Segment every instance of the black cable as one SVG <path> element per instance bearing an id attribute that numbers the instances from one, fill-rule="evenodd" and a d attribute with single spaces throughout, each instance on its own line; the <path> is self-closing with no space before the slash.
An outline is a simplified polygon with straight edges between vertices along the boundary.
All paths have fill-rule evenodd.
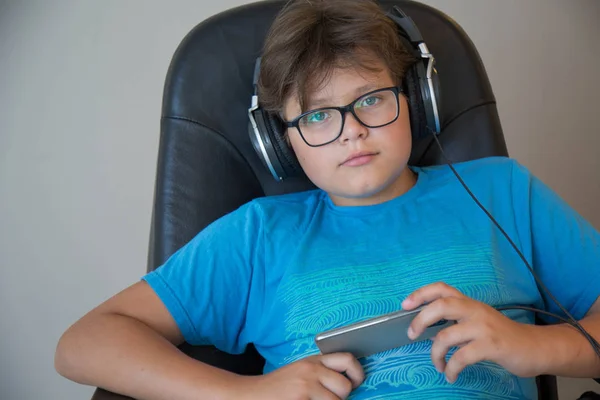
<path id="1" fill-rule="evenodd" d="M 455 169 L 448 157 L 447 157 L 436 133 L 429 128 L 440 150 L 442 156 L 452 171 L 464 188 L 475 202 L 494 224 L 508 241 L 532 274 L 536 282 L 546 293 L 568 318 L 568 322 L 578 330 L 588 341 L 592 346 L 595 352 L 600 359 L 600 346 L 596 340 L 581 325 L 560 303 L 543 283 L 520 250 L 505 231 L 486 208 L 481 203 L 471 191 Z M 564 321 L 565 319 L 550 313 L 544 312 L 542 313 L 554 316 Z"/>
<path id="2" fill-rule="evenodd" d="M 516 309 L 529 311 L 546 315 L 547 316 L 553 317 L 567 324 L 574 325 L 572 321 L 557 314 L 543 310 L 532 307 L 527 306 L 511 305 L 512 306 L 493 307 L 498 311 L 512 310 L 516 310 Z"/>
<path id="3" fill-rule="evenodd" d="M 514 305 L 509 306 L 495 307 L 496 311 L 514 310 L 516 309 L 529 311 L 553 317 L 576 328 L 576 327 L 572 321 L 557 314 L 543 310 L 532 307 L 526 306 Z M 600 346 L 596 339 L 590 336 L 594 342 L 596 346 Z"/>

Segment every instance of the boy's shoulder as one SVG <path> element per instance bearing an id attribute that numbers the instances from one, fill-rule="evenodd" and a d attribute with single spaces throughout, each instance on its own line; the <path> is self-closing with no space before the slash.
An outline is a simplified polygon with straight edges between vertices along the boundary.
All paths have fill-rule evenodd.
<path id="1" fill-rule="evenodd" d="M 252 199 L 220 217 L 215 220 L 204 229 L 208 234 L 221 230 L 228 232 L 237 231 L 235 232 L 243 231 L 249 233 L 255 232 L 261 229 L 268 229 L 274 226 L 285 227 L 297 226 L 305 221 L 318 206 L 319 202 L 322 198 L 323 192 L 315 190 L 279 195 L 274 195 Z"/>
<path id="2" fill-rule="evenodd" d="M 485 192 L 498 194 L 503 191 L 510 193 L 517 191 L 527 190 L 534 178 L 528 170 L 516 160 L 509 157 L 487 157 L 479 159 L 453 163 L 454 170 L 470 189 L 476 190 L 480 193 Z M 452 169 L 446 164 L 414 168 L 416 172 L 423 175 L 423 179 L 426 190 L 432 196 L 444 196 L 453 191 L 462 191 L 463 187 L 457 184 L 457 177 Z"/>
<path id="3" fill-rule="evenodd" d="M 310 212 L 316 208 L 323 199 L 324 194 L 323 190 L 315 189 L 306 191 L 260 197 L 256 198 L 245 204 L 242 208 L 246 208 L 261 216 L 263 220 L 275 217 L 291 217 L 295 215 L 302 215 Z"/>
<path id="4" fill-rule="evenodd" d="M 495 178 L 500 178 L 512 180 L 515 172 L 520 173 L 528 174 L 527 170 L 514 159 L 509 157 L 497 156 L 492 157 L 488 157 L 467 161 L 452 163 L 452 165 L 462 178 L 466 178 L 475 179 L 479 178 L 489 180 Z M 457 179 L 447 164 L 435 165 L 422 167 L 418 167 L 417 170 L 427 174 L 432 178 L 444 179 L 448 178 Z"/>
<path id="5" fill-rule="evenodd" d="M 488 171 L 493 170 L 511 170 L 518 162 L 510 157 L 500 156 L 491 156 L 482 158 L 458 162 L 453 162 L 452 165 L 458 170 L 462 170 L 466 172 L 478 172 L 484 170 Z M 434 172 L 439 171 L 447 171 L 448 165 L 444 163 L 442 164 L 419 167 L 421 170 Z"/>
<path id="6" fill-rule="evenodd" d="M 325 193 L 318 189 L 312 190 L 255 198 L 244 206 L 249 208 L 262 228 L 272 233 L 290 231 L 301 228 L 309 222 L 322 204 Z"/>

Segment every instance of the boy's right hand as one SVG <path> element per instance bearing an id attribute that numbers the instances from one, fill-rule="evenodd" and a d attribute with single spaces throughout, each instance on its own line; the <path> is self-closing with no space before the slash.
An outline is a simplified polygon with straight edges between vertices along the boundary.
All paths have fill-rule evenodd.
<path id="1" fill-rule="evenodd" d="M 342 400 L 347 398 L 352 390 L 358 387 L 364 381 L 364 372 L 362 366 L 351 353 L 336 353 L 325 355 L 311 356 L 288 365 L 265 375 L 250 378 L 252 383 L 241 390 L 247 391 L 239 397 L 266 400 L 274 399 L 281 400 Z"/>

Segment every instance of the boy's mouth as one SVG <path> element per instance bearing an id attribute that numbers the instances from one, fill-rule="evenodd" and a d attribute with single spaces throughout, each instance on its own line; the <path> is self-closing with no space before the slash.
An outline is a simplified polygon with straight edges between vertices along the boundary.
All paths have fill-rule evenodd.
<path id="1" fill-rule="evenodd" d="M 379 154 L 378 152 L 363 151 L 357 152 L 352 154 L 344 161 L 339 165 L 344 166 L 350 166 L 352 167 L 364 165 L 370 162 L 373 158 Z"/>

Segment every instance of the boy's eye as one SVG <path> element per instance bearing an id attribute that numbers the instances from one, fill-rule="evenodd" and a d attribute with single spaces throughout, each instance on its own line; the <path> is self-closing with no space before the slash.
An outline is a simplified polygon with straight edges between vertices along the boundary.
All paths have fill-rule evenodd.
<path id="1" fill-rule="evenodd" d="M 303 122 L 305 125 L 310 124 L 317 124 L 325 122 L 329 117 L 329 113 L 325 111 L 319 111 L 310 114 L 304 117 L 301 122 Z"/>
<path id="2" fill-rule="evenodd" d="M 355 106 L 356 108 L 369 107 L 373 106 L 379 103 L 381 100 L 379 97 L 375 96 L 370 96 L 360 100 Z"/>

